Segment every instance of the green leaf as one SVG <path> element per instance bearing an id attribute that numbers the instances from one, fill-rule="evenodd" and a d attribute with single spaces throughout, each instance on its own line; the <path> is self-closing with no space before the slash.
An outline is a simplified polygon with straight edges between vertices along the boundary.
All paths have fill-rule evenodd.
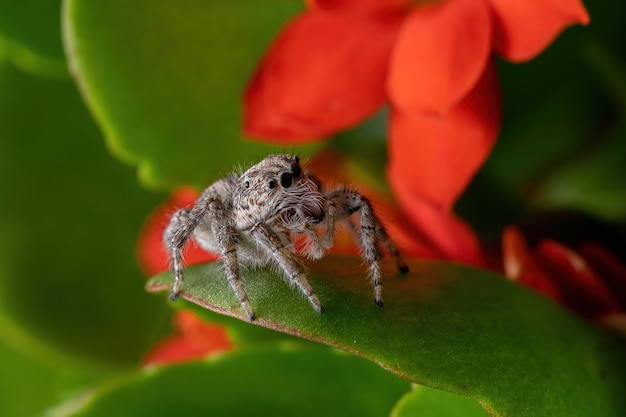
<path id="1" fill-rule="evenodd" d="M 69 0 L 65 9 L 66 47 L 72 68 L 92 111 L 105 133 L 109 146 L 117 156 L 139 167 L 141 179 L 149 186 L 168 187 L 183 184 L 204 188 L 208 181 L 231 171 L 235 163 L 247 163 L 269 152 L 282 152 L 286 149 L 241 140 L 241 104 L 243 90 L 264 50 L 280 26 L 303 5 L 298 1 L 237 0 L 186 0 L 182 2 L 163 0 L 124 1 Z"/>
<path id="2" fill-rule="evenodd" d="M 105 416 L 192 416 L 205 415 L 230 416 L 337 416 L 356 415 L 365 417 L 386 415 L 398 398 L 410 388 L 408 383 L 361 359 L 326 349 L 303 349 L 285 346 L 281 349 L 245 350 L 221 356 L 206 362 L 197 362 L 146 370 L 127 380 L 112 386 L 108 385 L 98 391 L 75 412 L 59 413 L 64 416 L 88 417 Z"/>
<path id="3" fill-rule="evenodd" d="M 417 416 L 440 417 L 489 417 L 484 409 L 478 402 L 473 399 L 422 386 L 418 386 L 411 392 L 406 394 L 398 403 L 394 408 L 391 417 L 413 417 Z"/>
<path id="4" fill-rule="evenodd" d="M 0 379 L 0 390 L 2 394 L 0 404 L 0 415 L 14 417 L 28 417 L 43 415 L 44 411 L 73 395 L 88 386 L 100 382 L 104 375 L 89 373 L 85 370 L 77 372 L 59 364 L 44 364 L 24 354 L 24 352 L 9 345 L 0 339 L 0 368 L 2 372 Z"/>
<path id="5" fill-rule="evenodd" d="M 576 209 L 590 213 L 609 221 L 621 221 L 626 219 L 626 128 L 622 128 L 613 134 L 611 138 L 588 150 L 577 158 L 563 164 L 552 173 L 539 187 L 534 199 L 534 204 L 544 209 Z"/>
<path id="6" fill-rule="evenodd" d="M 476 399 L 495 416 L 567 415 L 572 416 L 617 416 L 626 413 L 626 400 L 622 394 L 626 381 L 626 342 L 582 320 L 549 301 L 494 274 L 449 263 L 411 261 L 409 275 L 394 275 L 395 267 L 391 259 L 382 263 L 387 277 L 384 283 L 385 306 L 382 310 L 373 303 L 372 289 L 367 282 L 365 269 L 358 258 L 331 256 L 310 266 L 309 279 L 325 308 L 324 314 L 318 315 L 303 297 L 292 291 L 282 278 L 267 270 L 244 272 L 244 285 L 257 315 L 257 324 L 338 347 L 375 361 L 392 372 L 418 383 Z M 184 298 L 218 312 L 244 319 L 244 314 L 226 282 L 221 266 L 216 262 L 188 268 L 182 294 Z M 172 283 L 171 273 L 163 273 L 150 280 L 146 288 L 152 292 L 169 290 Z"/>
<path id="7" fill-rule="evenodd" d="M 23 70 L 39 75 L 59 77 L 60 76 L 67 77 L 68 72 L 62 45 L 60 24 L 61 0 L 0 0 L 0 44 L 5 40 L 8 57 Z"/>
<path id="8" fill-rule="evenodd" d="M 169 314 L 167 308 L 142 291 L 145 282 L 134 258 L 134 243 L 147 213 L 157 204 L 161 197 L 147 192 L 137 184 L 133 170 L 112 159 L 102 144 L 101 136 L 71 81 L 32 77 L 7 64 L 0 67 L 0 228 L 0 334 L 16 346 L 48 362 L 73 362 L 106 363 L 107 369 L 135 364 L 148 347 L 165 332 Z"/>

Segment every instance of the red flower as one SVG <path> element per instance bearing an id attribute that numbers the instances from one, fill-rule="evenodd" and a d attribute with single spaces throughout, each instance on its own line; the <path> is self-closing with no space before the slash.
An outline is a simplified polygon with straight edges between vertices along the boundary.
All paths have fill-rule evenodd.
<path id="1" fill-rule="evenodd" d="M 603 323 L 626 333 L 626 266 L 607 250 L 596 244 L 584 244 L 576 251 L 550 239 L 542 240 L 533 251 L 529 249 L 520 231 L 510 226 L 503 232 L 503 254 L 504 272 L 509 279 L 520 283 L 562 304 L 583 317 Z"/>
<path id="2" fill-rule="evenodd" d="M 579 0 L 448 0 L 419 2 L 414 0 L 310 0 L 308 10 L 293 20 L 280 34 L 262 62 L 245 95 L 244 130 L 248 135 L 292 143 L 323 137 L 361 122 L 387 103 L 391 104 L 389 178 L 408 214 L 417 205 L 431 204 L 433 210 L 448 210 L 492 149 L 500 124 L 500 102 L 495 70 L 489 62 L 492 50 L 511 61 L 526 61 L 542 51 L 564 27 L 573 23 L 588 23 L 588 15 Z"/>
<path id="3" fill-rule="evenodd" d="M 146 355 L 142 361 L 143 365 L 151 365 L 169 363 L 175 363 L 202 359 L 212 354 L 232 350 L 233 344 L 228 337 L 226 331 L 222 326 L 206 323 L 202 321 L 193 313 L 189 311 L 181 311 L 176 314 L 174 318 L 174 325 L 176 332 L 174 335 L 168 337 L 155 345 Z"/>

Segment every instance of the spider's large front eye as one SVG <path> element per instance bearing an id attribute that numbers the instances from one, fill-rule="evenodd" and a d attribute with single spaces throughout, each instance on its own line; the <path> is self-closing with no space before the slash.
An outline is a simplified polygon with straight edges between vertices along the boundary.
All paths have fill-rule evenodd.
<path id="1" fill-rule="evenodd" d="M 291 171 L 294 178 L 300 178 L 300 177 L 302 173 L 301 167 L 296 163 L 293 163 L 291 167 Z"/>
<path id="2" fill-rule="evenodd" d="M 291 173 L 288 173 L 286 172 L 282 174 L 280 180 L 282 187 L 287 188 L 288 188 L 292 185 L 293 181 L 293 177 Z"/>

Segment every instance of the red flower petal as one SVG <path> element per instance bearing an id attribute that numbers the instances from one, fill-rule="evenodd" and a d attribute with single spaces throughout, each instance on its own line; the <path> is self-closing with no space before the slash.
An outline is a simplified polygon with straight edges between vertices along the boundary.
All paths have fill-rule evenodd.
<path id="1" fill-rule="evenodd" d="M 525 286 L 558 302 L 561 302 L 561 297 L 559 289 L 549 276 L 539 265 L 534 259 L 520 231 L 514 227 L 508 227 L 503 231 L 502 244 L 503 263 L 505 275 L 512 281 L 518 282 Z"/>
<path id="2" fill-rule="evenodd" d="M 387 13 L 402 10 L 407 10 L 410 6 L 410 0 L 305 0 L 310 7 L 319 7 L 319 8 L 335 12 L 352 13 L 358 14 L 359 13 Z"/>
<path id="3" fill-rule="evenodd" d="M 406 20 L 399 35 L 393 52 L 388 83 L 388 88 L 392 103 L 404 111 L 441 115 L 460 101 L 475 85 L 483 72 L 491 50 L 492 34 L 492 20 L 491 13 L 484 0 L 449 0 L 416 7 Z"/>
<path id="4" fill-rule="evenodd" d="M 203 322 L 194 314 L 188 311 L 180 311 L 174 318 L 174 326 L 176 330 L 175 334 L 161 341 L 151 349 L 142 361 L 144 365 L 151 365 L 169 363 L 175 363 L 196 360 L 204 358 L 211 354 L 232 350 L 233 345 L 229 338 L 225 329 L 221 326 Z"/>
<path id="5" fill-rule="evenodd" d="M 290 23 L 275 41 L 269 52 L 264 58 L 245 95 L 244 131 L 246 135 L 296 143 L 325 136 L 356 124 L 379 109 L 385 101 L 384 83 L 391 48 L 401 20 L 370 17 L 358 18 L 350 15 L 330 13 L 315 9 L 300 16 Z"/>
<path id="6" fill-rule="evenodd" d="M 166 249 L 163 243 L 162 238 L 163 232 L 169 221 L 171 215 L 179 208 L 192 206 L 199 193 L 191 188 L 184 188 L 178 190 L 166 201 L 154 210 L 145 223 L 140 234 L 137 244 L 137 255 L 141 268 L 147 276 L 151 276 L 169 269 L 169 260 Z M 189 265 L 216 260 L 218 255 L 208 253 L 191 241 L 187 245 L 184 251 L 185 264 Z"/>
<path id="7" fill-rule="evenodd" d="M 618 303 L 622 311 L 626 312 L 626 265 L 610 252 L 600 245 L 593 243 L 587 243 L 579 246 L 578 251 L 597 273 Z"/>
<path id="8" fill-rule="evenodd" d="M 390 126 L 389 156 L 390 160 L 388 175 L 393 186 L 401 182 L 408 192 L 428 201 L 445 211 L 449 209 L 489 154 L 495 142 L 500 125 L 500 97 L 494 68 L 490 65 L 474 90 L 459 104 L 443 117 L 435 118 L 419 114 L 409 114 L 399 111 L 392 112 Z"/>
<path id="9" fill-rule="evenodd" d="M 411 191 L 400 178 L 393 183 L 393 187 L 404 214 L 407 218 L 414 233 L 421 240 L 428 242 L 429 246 L 441 254 L 441 258 L 460 262 L 476 266 L 483 266 L 484 264 L 478 240 L 470 227 L 452 213 L 440 209 Z"/>
<path id="10" fill-rule="evenodd" d="M 497 52 L 509 60 L 515 62 L 525 61 L 534 57 L 546 48 L 556 37 L 560 32 L 570 25 L 578 23 L 586 25 L 589 21 L 589 16 L 583 4 L 578 0 L 489 0 L 494 11 L 496 24 L 494 46 Z"/>
<path id="11" fill-rule="evenodd" d="M 536 249 L 537 258 L 542 266 L 549 272 L 560 288 L 565 305 L 585 318 L 595 319 L 619 312 L 618 306 L 612 295 L 596 274 L 589 266 L 586 261 L 575 252 L 556 242 L 549 240 L 543 240 Z"/>

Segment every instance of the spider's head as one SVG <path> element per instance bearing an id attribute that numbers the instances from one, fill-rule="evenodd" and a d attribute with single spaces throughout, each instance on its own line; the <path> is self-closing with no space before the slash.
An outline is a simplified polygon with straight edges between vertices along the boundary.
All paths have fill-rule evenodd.
<path id="1" fill-rule="evenodd" d="M 323 220 L 325 213 L 325 199 L 319 191 L 318 184 L 306 175 L 301 167 L 299 157 L 290 155 L 281 154 L 279 155 L 270 155 L 254 166 L 249 169 L 239 178 L 234 201 L 235 219 L 239 227 L 248 227 L 259 221 L 265 221 L 279 217 L 288 228 L 291 224 L 307 223 L 317 224 Z"/>

